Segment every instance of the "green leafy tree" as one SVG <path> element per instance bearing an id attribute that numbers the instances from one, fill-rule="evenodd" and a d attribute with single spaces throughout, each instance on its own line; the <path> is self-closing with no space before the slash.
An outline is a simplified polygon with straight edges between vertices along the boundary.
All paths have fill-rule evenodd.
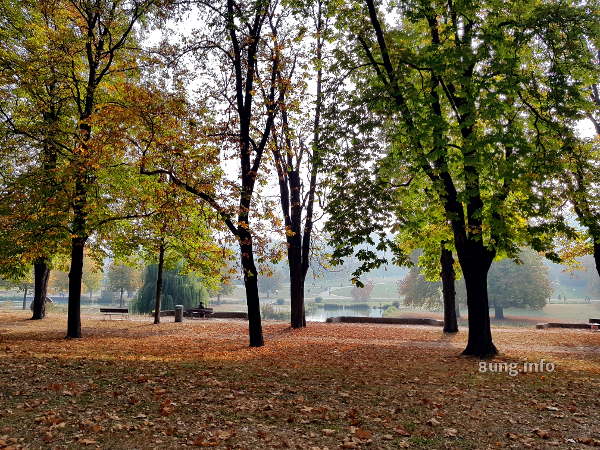
<path id="1" fill-rule="evenodd" d="M 139 274 L 136 269 L 128 265 L 122 264 L 118 264 L 113 261 L 109 267 L 107 273 L 109 289 L 114 292 L 119 292 L 119 303 L 120 307 L 124 306 L 123 296 L 125 292 L 131 292 L 139 286 Z"/>
<path id="2" fill-rule="evenodd" d="M 552 292 L 552 286 L 548 276 L 548 269 L 541 258 L 536 252 L 529 250 L 522 250 L 519 255 L 519 264 L 509 258 L 493 263 L 488 276 L 488 289 L 490 293 L 490 303 L 495 308 L 495 319 L 504 319 L 503 309 L 507 307 L 542 309 L 545 305 Z"/>
<path id="3" fill-rule="evenodd" d="M 340 14 L 340 24 L 347 41 L 356 44 L 340 54 L 341 68 L 352 71 L 353 93 L 344 92 L 349 120 L 348 148 L 357 152 L 366 140 L 369 150 L 378 137 L 387 143 L 385 154 L 378 160 L 397 168 L 399 174 L 420 175 L 427 179 L 443 210 L 466 285 L 469 314 L 469 335 L 464 354 L 482 357 L 496 354 L 490 329 L 487 277 L 490 266 L 497 255 L 515 256 L 520 245 L 531 245 L 551 256 L 552 231 L 563 224 L 552 215 L 552 187 L 546 182 L 558 169 L 545 155 L 561 152 L 561 145 L 541 146 L 536 127 L 536 115 L 528 106 L 529 100 L 546 92 L 547 80 L 542 73 L 549 47 L 543 36 L 573 20 L 597 20 L 597 11 L 580 4 L 543 4 L 533 1 L 505 4 L 494 2 L 439 2 L 419 1 L 398 5 L 389 3 L 395 21 L 387 21 L 373 0 L 348 3 Z M 354 174 L 363 171 L 368 181 L 373 179 L 373 167 L 351 158 L 352 177 L 337 168 L 336 195 L 349 197 L 349 192 L 372 189 L 367 182 L 357 183 Z M 354 219 L 331 209 L 330 231 L 337 236 L 338 247 L 352 246 L 356 234 L 346 224 Z M 381 208 L 376 214 L 368 213 L 370 223 L 381 217 L 386 220 L 389 204 L 383 191 L 378 203 L 371 203 L 368 209 Z M 381 174 L 382 179 L 392 181 L 389 168 Z M 336 117 L 345 116 L 341 101 Z M 544 112 L 551 113 L 550 104 L 543 104 Z M 367 114 L 360 120 L 356 114 Z"/>
<path id="4" fill-rule="evenodd" d="M 84 258 L 83 270 L 82 279 L 82 283 L 88 291 L 89 295 L 89 299 L 91 302 L 92 298 L 93 292 L 99 290 L 101 286 L 104 275 L 99 264 L 96 260 L 91 257 L 86 255 Z"/>
<path id="5" fill-rule="evenodd" d="M 164 273 L 161 304 L 164 309 L 173 310 L 176 304 L 180 304 L 187 308 L 195 307 L 201 302 L 207 305 L 208 301 L 208 292 L 199 279 L 191 274 L 180 273 L 181 267 L 178 267 L 173 270 L 166 270 Z M 153 311 L 155 305 L 156 289 L 156 281 L 158 273 L 158 266 L 154 264 L 147 267 L 144 274 L 144 282 L 140 290 L 136 301 L 134 307 L 138 312 L 147 313 Z"/>

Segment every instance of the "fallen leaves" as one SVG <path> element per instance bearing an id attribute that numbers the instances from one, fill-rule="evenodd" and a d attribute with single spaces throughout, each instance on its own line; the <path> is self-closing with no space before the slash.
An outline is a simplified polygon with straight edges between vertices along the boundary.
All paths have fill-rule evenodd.
<path id="1" fill-rule="evenodd" d="M 449 345 L 437 331 L 419 328 L 312 324 L 308 329 L 289 331 L 285 324 L 270 324 L 265 327 L 267 345 L 259 349 L 247 349 L 245 323 L 187 322 L 183 324 L 97 323 L 83 331 L 87 338 L 73 343 L 62 340 L 61 324 L 48 320 L 16 328 L 0 315 L 0 431 L 6 447 L 26 444 L 30 447 L 89 446 L 110 447 L 112 442 L 128 440 L 142 447 L 181 448 L 185 446 L 207 447 L 350 448 L 468 447 L 511 446 L 518 448 L 563 445 L 597 445 L 597 437 L 588 432 L 600 426 L 595 406 L 599 386 L 600 358 L 591 354 L 560 354 L 559 376 L 533 377 L 494 377 L 478 375 L 474 361 L 456 357 L 455 344 L 465 336 L 454 337 Z M 559 344 L 553 335 L 548 342 L 509 330 L 499 337 L 506 344 L 519 337 L 518 347 L 530 344 L 536 347 Z M 535 360 L 519 350 L 503 358 Z M 600 338 L 592 336 L 591 346 L 600 346 Z"/>

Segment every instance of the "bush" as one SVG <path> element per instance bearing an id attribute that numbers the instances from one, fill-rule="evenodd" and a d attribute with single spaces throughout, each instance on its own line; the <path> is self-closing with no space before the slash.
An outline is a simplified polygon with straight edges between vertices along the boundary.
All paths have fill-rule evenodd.
<path id="1" fill-rule="evenodd" d="M 261 315 L 263 319 L 270 320 L 288 320 L 290 317 L 290 313 L 283 311 L 277 311 L 272 304 L 266 304 L 261 307 Z"/>
<path id="2" fill-rule="evenodd" d="M 286 301 L 282 298 L 278 298 L 276 301 L 276 304 L 279 305 L 283 305 L 285 302 Z"/>
<path id="3" fill-rule="evenodd" d="M 315 303 L 321 303 L 323 300 L 323 298 L 319 296 L 320 297 L 317 297 L 314 299 Z"/>
<path id="4" fill-rule="evenodd" d="M 393 306 L 396 308 L 400 308 L 400 303 L 399 301 L 395 301 L 392 303 L 392 307 Z"/>
<path id="5" fill-rule="evenodd" d="M 393 315 L 398 312 L 399 312 L 399 309 L 397 307 L 393 306 L 388 306 L 383 313 L 383 317 L 388 317 Z"/>

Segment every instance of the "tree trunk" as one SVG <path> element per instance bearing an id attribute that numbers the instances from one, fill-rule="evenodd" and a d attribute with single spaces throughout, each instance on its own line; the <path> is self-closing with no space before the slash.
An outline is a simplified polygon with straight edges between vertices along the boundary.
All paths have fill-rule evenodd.
<path id="1" fill-rule="evenodd" d="M 300 253 L 298 257 L 289 261 L 290 267 L 290 286 L 291 328 L 301 328 L 306 327 L 304 301 L 304 278 L 302 271 Z"/>
<path id="2" fill-rule="evenodd" d="M 161 242 L 159 249 L 159 258 L 157 272 L 156 288 L 155 299 L 154 324 L 159 324 L 160 322 L 161 300 L 163 277 L 164 258 L 165 248 L 164 242 Z"/>
<path id="3" fill-rule="evenodd" d="M 48 282 L 50 271 L 48 258 L 40 258 L 34 261 L 34 296 L 32 306 L 33 311 L 32 320 L 39 320 L 44 318 L 46 314 L 45 308 L 46 304 Z"/>
<path id="4" fill-rule="evenodd" d="M 27 298 L 28 288 L 26 285 L 24 288 L 24 292 L 22 308 L 24 310 L 26 310 Z"/>
<path id="5" fill-rule="evenodd" d="M 495 315 L 495 319 L 498 320 L 504 320 L 505 318 L 503 310 L 503 306 L 494 305 Z"/>
<path id="6" fill-rule="evenodd" d="M 73 237 L 71 243 L 71 261 L 69 275 L 68 319 L 67 328 L 67 338 L 81 338 L 81 320 L 80 316 L 81 298 L 81 286 L 83 270 L 84 252 L 85 243 L 87 239 L 83 237 Z"/>
<path id="7" fill-rule="evenodd" d="M 595 262 L 596 270 L 597 270 L 599 277 L 600 275 L 600 240 L 595 240 L 595 241 L 593 245 L 593 253 Z"/>
<path id="8" fill-rule="evenodd" d="M 246 231 L 240 235 L 240 241 L 241 259 L 244 276 L 244 283 L 245 287 L 247 304 L 249 325 L 249 338 L 251 347 L 259 347 L 264 345 L 261 320 L 260 303 L 257 278 L 257 270 L 254 262 L 252 240 L 250 233 Z"/>
<path id="9" fill-rule="evenodd" d="M 455 306 L 455 310 L 456 318 L 459 319 L 461 318 L 460 306 L 459 302 L 456 302 Z"/>
<path id="10" fill-rule="evenodd" d="M 467 271 L 463 266 L 463 271 L 467 293 L 468 321 L 469 327 L 468 344 L 462 355 L 476 356 L 482 358 L 489 357 L 497 354 L 497 350 L 492 340 L 489 313 L 489 306 L 487 290 L 487 267 L 484 263 L 482 267 L 468 267 Z"/>
<path id="11" fill-rule="evenodd" d="M 443 331 L 446 333 L 454 333 L 458 332 L 457 317 L 456 318 L 455 285 L 455 279 L 454 260 L 452 255 L 452 251 L 444 247 L 444 243 L 442 241 L 441 257 L 440 255 L 442 287 L 444 308 L 444 327 Z"/>
<path id="12" fill-rule="evenodd" d="M 124 290 L 122 287 L 120 290 L 120 298 L 119 302 L 120 308 L 123 308 L 123 296 Z"/>

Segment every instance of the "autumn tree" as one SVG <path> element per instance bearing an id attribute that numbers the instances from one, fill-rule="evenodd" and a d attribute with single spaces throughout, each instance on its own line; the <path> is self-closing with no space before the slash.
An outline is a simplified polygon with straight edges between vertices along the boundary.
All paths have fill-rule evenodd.
<path id="1" fill-rule="evenodd" d="M 321 161 L 320 153 L 321 141 L 321 118 L 324 102 L 324 91 L 325 43 L 330 33 L 330 19 L 329 2 L 323 0 L 296 3 L 289 13 L 284 6 L 277 17 L 271 18 L 269 23 L 273 39 L 273 47 L 279 62 L 275 71 L 279 94 L 281 112 L 273 124 L 272 141 L 272 153 L 279 181 L 280 201 L 285 232 L 290 280 L 291 328 L 306 327 L 304 307 L 304 287 L 310 260 L 311 242 L 314 225 L 314 205 L 317 192 L 317 178 Z M 307 91 L 314 82 L 315 94 L 311 97 Z M 300 25 L 308 20 L 309 26 Z M 307 122 L 306 117 L 312 118 Z M 303 175 L 307 178 L 304 182 Z"/>
<path id="2" fill-rule="evenodd" d="M 429 179 L 451 229 L 453 242 L 466 285 L 469 314 L 469 338 L 464 354 L 482 357 L 497 353 L 492 340 L 488 310 L 487 275 L 492 262 L 498 253 L 514 256 L 520 245 L 533 245 L 536 250 L 551 251 L 551 230 L 562 225 L 551 216 L 549 200 L 550 187 L 545 182 L 557 169 L 551 164 L 545 164 L 547 153 L 560 151 L 558 146 L 538 146 L 535 116 L 527 106 L 527 98 L 545 89 L 539 60 L 533 55 L 546 45 L 537 35 L 547 31 L 536 27 L 542 20 L 547 27 L 561 27 L 567 17 L 583 17 L 595 13 L 580 5 L 540 5 L 534 1 L 500 6 L 494 2 L 414 2 L 403 6 L 388 5 L 397 12 L 395 21 L 386 21 L 373 0 L 353 3 L 343 11 L 343 35 L 353 43 L 352 52 L 343 52 L 342 66 L 353 73 L 354 91 L 368 107 L 368 117 L 378 117 L 380 121 L 375 127 L 388 145 L 384 157 L 392 159 L 402 173 L 421 174 Z M 348 185 L 340 171 L 338 192 L 342 192 Z M 363 136 L 373 131 L 357 123 Z"/>
<path id="3" fill-rule="evenodd" d="M 0 82 L 2 93 L 0 100 L 0 133 L 2 141 L 0 154 L 3 164 L 2 226 L 5 234 L 10 236 L 11 245 L 10 256 L 2 259 L 4 265 L 14 264 L 14 256 L 22 262 L 31 262 L 34 267 L 34 284 L 33 319 L 44 318 L 50 264 L 54 255 L 65 251 L 64 243 L 68 236 L 64 227 L 68 219 L 66 201 L 60 186 L 61 172 L 60 151 L 66 139 L 70 109 L 68 88 L 65 79 L 66 59 L 60 47 L 63 43 L 65 17 L 58 2 L 24 1 L 18 9 L 12 2 L 0 2 Z"/>
<path id="4" fill-rule="evenodd" d="M 124 306 L 123 299 L 123 294 L 126 292 L 133 292 L 139 285 L 139 274 L 134 268 L 128 265 L 115 263 L 114 260 L 109 267 L 107 273 L 109 289 L 114 292 L 119 292 L 119 304 L 121 308 Z"/>
<path id="5" fill-rule="evenodd" d="M 188 156 L 169 149 L 169 153 L 173 157 L 169 164 L 146 157 L 142 172 L 150 175 L 162 173 L 168 175 L 169 181 L 195 195 L 215 210 L 227 230 L 237 242 L 244 279 L 248 311 L 250 346 L 263 346 L 263 340 L 257 277 L 258 273 L 255 257 L 255 226 L 251 223 L 255 213 L 255 190 L 265 152 L 278 108 L 279 96 L 277 74 L 279 62 L 267 23 L 277 6 L 276 2 L 261 0 L 238 4 L 231 0 L 226 0 L 218 3 L 198 1 L 197 17 L 205 26 L 194 34 L 194 41 L 184 48 L 184 53 L 193 52 L 198 66 L 197 70 L 204 75 L 201 92 L 211 108 L 220 114 L 215 121 L 217 126 L 207 135 L 223 149 L 223 159 L 234 159 L 239 170 L 239 177 L 227 183 L 228 196 L 223 197 L 208 183 L 203 184 L 200 176 L 191 171 Z M 226 200 L 237 197 L 236 207 Z"/>
<path id="6" fill-rule="evenodd" d="M 97 260 L 87 255 L 84 258 L 82 278 L 82 283 L 88 291 L 89 295 L 90 302 L 92 299 L 93 292 L 98 290 L 101 286 L 104 276 L 101 265 Z"/>

